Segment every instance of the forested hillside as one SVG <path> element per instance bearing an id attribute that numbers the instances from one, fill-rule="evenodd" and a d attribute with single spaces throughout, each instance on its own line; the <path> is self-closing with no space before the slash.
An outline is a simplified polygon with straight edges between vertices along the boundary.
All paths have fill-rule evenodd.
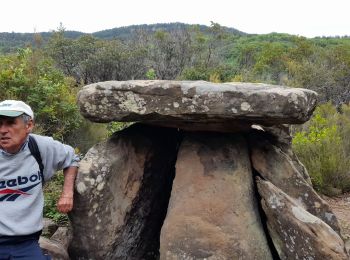
<path id="1" fill-rule="evenodd" d="M 45 44 L 53 36 L 54 32 L 29 33 L 28 33 L 2 32 L 0 34 L 0 53 L 9 53 L 17 51 L 20 48 L 30 47 L 39 44 Z M 75 39 L 83 35 L 84 33 L 72 31 L 64 31 L 65 37 Z M 38 42 L 39 38 L 41 40 Z"/>
<path id="2" fill-rule="evenodd" d="M 158 24 L 152 24 L 134 25 L 109 29 L 96 32 L 90 34 L 76 31 L 70 31 L 64 30 L 64 37 L 71 39 L 76 39 L 84 35 L 91 35 L 94 37 L 101 39 L 111 39 L 128 40 L 133 37 L 134 34 L 141 31 L 147 33 L 153 33 L 159 30 L 170 32 L 170 31 L 188 29 L 192 27 L 198 27 L 200 31 L 205 32 L 208 30 L 208 26 L 202 25 L 192 25 L 181 23 L 162 23 Z M 16 51 L 16 49 L 34 45 L 37 44 L 37 38 L 39 34 L 42 41 L 41 43 L 47 43 L 48 39 L 53 36 L 55 32 L 53 31 L 51 32 L 29 33 L 4 32 L 0 32 L 0 53 L 7 53 L 11 52 Z M 245 35 L 245 33 L 233 28 L 223 27 L 226 32 L 233 34 L 241 35 Z M 62 24 L 58 30 L 63 30 Z"/>
<path id="3" fill-rule="evenodd" d="M 314 118 L 301 129 L 295 130 L 294 146 L 300 157 L 309 169 L 314 183 L 318 190 L 328 193 L 334 189 L 342 191 L 350 190 L 349 164 L 350 152 L 348 137 L 350 126 L 348 122 L 350 94 L 350 37 L 328 38 L 308 38 L 292 35 L 275 33 L 264 35 L 248 35 L 233 29 L 223 27 L 215 23 L 208 27 L 196 25 L 177 24 L 141 25 L 102 31 L 91 34 L 66 31 L 62 28 L 54 32 L 37 34 L 0 33 L 0 98 L 16 98 L 23 99 L 30 103 L 38 114 L 38 125 L 41 132 L 74 142 L 75 145 L 84 151 L 81 139 L 92 140 L 98 131 L 81 118 L 75 104 L 76 94 L 80 87 L 89 83 L 110 80 L 151 79 L 202 80 L 216 82 L 241 81 L 261 82 L 312 89 L 318 92 L 321 106 L 316 112 Z M 108 125 L 109 129 L 115 129 L 113 125 Z"/>
<path id="4" fill-rule="evenodd" d="M 127 40 L 131 38 L 135 33 L 142 31 L 148 33 L 153 33 L 160 30 L 169 32 L 179 30 L 184 30 L 196 27 L 202 32 L 204 33 L 208 30 L 208 26 L 202 25 L 192 25 L 181 23 L 158 23 L 160 24 L 155 24 L 147 25 L 149 24 L 138 25 L 134 25 L 105 30 L 93 33 L 92 36 L 102 39 L 112 39 L 116 38 L 122 40 Z M 234 28 L 221 27 L 228 33 L 239 35 L 246 35 L 246 33 L 240 31 Z"/>

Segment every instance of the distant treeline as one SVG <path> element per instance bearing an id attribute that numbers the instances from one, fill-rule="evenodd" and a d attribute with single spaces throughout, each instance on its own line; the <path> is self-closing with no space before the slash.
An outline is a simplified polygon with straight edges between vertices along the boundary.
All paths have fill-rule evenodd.
<path id="1" fill-rule="evenodd" d="M 73 77 L 78 86 L 95 82 L 109 80 L 152 79 L 177 79 L 204 80 L 216 82 L 237 81 L 263 82 L 311 89 L 319 92 L 321 102 L 330 101 L 336 104 L 348 103 L 350 98 L 350 37 L 320 38 L 311 39 L 292 35 L 275 33 L 263 35 L 249 35 L 232 28 L 223 27 L 213 22 L 211 26 L 193 25 L 178 23 L 169 24 L 137 25 L 112 29 L 89 34 L 79 32 L 67 31 L 61 26 L 56 32 L 32 34 L 4 33 L 0 34 L 0 49 L 3 54 L 14 53 L 20 48 L 28 47 L 34 50 L 40 50 L 48 59 L 52 59 L 57 68 L 61 70 L 66 76 Z"/>
<path id="2" fill-rule="evenodd" d="M 197 27 L 203 32 L 207 31 L 208 26 L 202 25 L 192 25 L 181 23 L 161 23 L 157 24 L 150 24 L 134 25 L 109 29 L 96 32 L 90 34 L 77 31 L 72 31 L 64 30 L 64 37 L 71 39 L 76 39 L 84 35 L 90 35 L 97 38 L 102 39 L 111 39 L 128 40 L 132 38 L 134 34 L 141 30 L 148 33 L 153 33 L 159 30 L 168 31 L 168 32 L 181 29 L 187 29 L 193 27 Z M 51 32 L 29 33 L 4 32 L 0 32 L 0 53 L 7 53 L 16 51 L 19 48 L 24 48 L 35 44 L 35 39 L 36 35 L 40 35 L 40 36 L 45 43 L 55 34 L 55 30 Z M 228 33 L 240 35 L 245 35 L 245 33 L 233 28 L 223 27 Z M 62 30 L 62 26 L 56 30 Z"/>

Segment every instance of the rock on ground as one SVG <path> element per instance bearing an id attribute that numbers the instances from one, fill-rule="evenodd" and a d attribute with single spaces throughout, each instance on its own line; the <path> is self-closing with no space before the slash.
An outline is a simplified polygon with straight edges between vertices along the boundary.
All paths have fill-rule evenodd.
<path id="1" fill-rule="evenodd" d="M 43 237 L 40 237 L 39 244 L 45 254 L 47 254 L 51 256 L 52 260 L 68 260 L 70 259 L 68 254 L 67 249 L 62 243 Z"/>

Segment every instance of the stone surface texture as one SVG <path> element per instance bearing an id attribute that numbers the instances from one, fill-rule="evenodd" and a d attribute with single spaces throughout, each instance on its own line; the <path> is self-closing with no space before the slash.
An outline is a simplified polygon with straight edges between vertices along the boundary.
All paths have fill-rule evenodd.
<path id="1" fill-rule="evenodd" d="M 186 135 L 180 147 L 176 165 L 176 176 L 174 180 L 172 192 L 167 215 L 161 232 L 160 249 L 160 259 L 256 259 L 263 260 L 272 258 L 261 222 L 257 204 L 255 197 L 251 166 L 246 142 L 242 135 L 224 134 L 220 135 L 207 133 L 207 134 Z"/>
<path id="2" fill-rule="evenodd" d="M 57 241 L 55 242 L 60 243 L 67 251 L 69 245 L 72 240 L 72 231 L 70 227 L 64 226 L 60 226 L 56 231 L 50 238 L 53 241 Z"/>
<path id="3" fill-rule="evenodd" d="M 39 244 L 42 249 L 44 253 L 50 255 L 52 260 L 69 260 L 70 258 L 66 248 L 61 243 L 54 240 L 49 239 L 44 237 L 40 237 L 39 242 Z"/>
<path id="4" fill-rule="evenodd" d="M 276 125 L 274 126 L 260 128 L 264 131 L 269 135 L 271 135 L 268 139 L 265 134 L 265 136 L 271 143 L 280 148 L 282 152 L 286 154 L 291 160 L 293 164 L 297 169 L 302 176 L 309 185 L 312 186 L 311 178 L 310 177 L 305 167 L 293 151 L 292 146 L 292 137 L 290 131 L 290 125 Z"/>
<path id="5" fill-rule="evenodd" d="M 345 250 L 344 242 L 338 234 L 327 224 L 301 207 L 296 201 L 270 182 L 258 179 L 257 183 L 260 194 L 262 198 L 262 205 L 267 217 L 267 223 L 270 235 L 278 252 L 281 259 L 311 259 L 344 260 L 349 259 Z"/>
<path id="6" fill-rule="evenodd" d="M 43 223 L 42 236 L 49 237 L 50 237 L 55 233 L 58 228 L 58 225 L 52 220 L 48 218 L 44 218 L 43 221 Z"/>
<path id="7" fill-rule="evenodd" d="M 252 83 L 227 83 L 223 84 L 200 81 L 184 81 L 134 80 L 132 81 L 111 81 L 95 83 L 84 87 L 79 93 L 78 101 L 82 115 L 95 122 L 128 121 L 150 122 L 175 126 L 179 123 L 179 128 L 188 122 L 201 124 L 206 123 L 210 129 L 210 123 L 216 124 L 224 122 L 227 126 L 231 123 L 242 124 L 258 123 L 266 125 L 300 123 L 307 121 L 310 117 L 316 105 L 317 95 L 314 91 L 272 85 Z"/>
<path id="8" fill-rule="evenodd" d="M 73 259 L 156 259 L 158 254 L 160 229 L 165 216 L 171 189 L 178 143 L 178 132 L 174 129 L 161 129 L 154 127 L 135 125 L 117 133 L 106 142 L 92 147 L 80 164 L 79 174 L 76 181 L 76 193 L 75 200 L 76 206 L 70 215 L 73 228 L 73 238 L 69 250 Z"/>
<path id="9" fill-rule="evenodd" d="M 278 146 L 272 144 L 268 139 L 268 137 L 258 133 L 250 135 L 249 142 L 250 140 L 252 166 L 264 179 L 269 181 L 291 197 L 295 199 L 303 208 L 321 219 L 333 228 L 336 232 L 340 233 L 340 229 L 338 221 L 329 206 L 316 192 L 313 188 L 303 176 L 304 173 L 299 172 L 298 167 L 294 166 L 298 163 L 294 160 Z"/>

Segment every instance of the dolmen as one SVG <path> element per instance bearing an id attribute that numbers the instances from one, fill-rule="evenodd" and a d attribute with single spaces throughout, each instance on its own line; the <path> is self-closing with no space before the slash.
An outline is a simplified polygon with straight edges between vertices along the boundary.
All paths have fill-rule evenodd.
<path id="1" fill-rule="evenodd" d="M 263 260 L 268 259 L 349 259 L 337 219 L 328 205 L 313 189 L 307 171 L 291 149 L 290 124 L 300 124 L 309 120 L 317 104 L 317 94 L 310 90 L 255 83 L 212 83 L 201 81 L 134 80 L 101 82 L 85 86 L 77 95 L 81 114 L 92 122 L 133 122 L 128 127 L 115 133 L 107 140 L 92 147 L 81 161 L 76 183 L 75 208 L 69 216 L 72 224 L 73 234 L 69 247 L 70 259 L 204 259 L 212 260 L 227 259 Z"/>

